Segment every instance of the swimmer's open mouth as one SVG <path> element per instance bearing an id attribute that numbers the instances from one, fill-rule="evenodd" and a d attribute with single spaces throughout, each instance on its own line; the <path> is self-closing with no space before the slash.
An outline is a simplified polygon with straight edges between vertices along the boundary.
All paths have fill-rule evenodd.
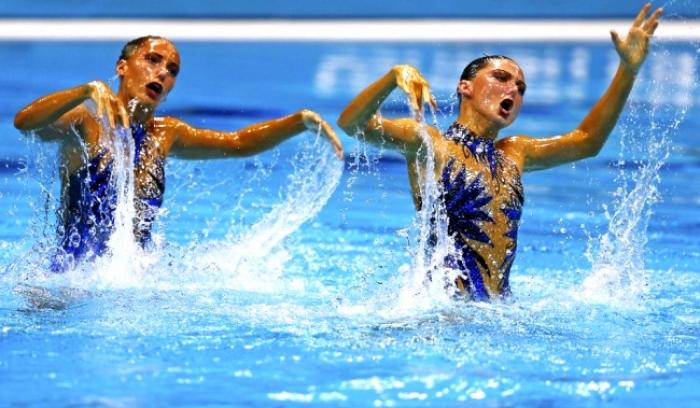
<path id="1" fill-rule="evenodd" d="M 162 85 L 156 82 L 152 82 L 148 84 L 147 83 L 146 87 L 149 92 L 149 96 L 155 98 L 159 96 L 162 93 L 163 89 Z"/>
<path id="2" fill-rule="evenodd" d="M 511 108 L 513 107 L 514 101 L 511 99 L 506 99 L 502 101 L 500 105 L 505 111 L 510 112 Z"/>
<path id="3" fill-rule="evenodd" d="M 500 104 L 500 108 L 499 112 L 500 116 L 504 117 L 505 118 L 510 115 L 511 110 L 513 107 L 514 103 L 515 102 L 511 99 L 508 98 L 503 100 Z"/>

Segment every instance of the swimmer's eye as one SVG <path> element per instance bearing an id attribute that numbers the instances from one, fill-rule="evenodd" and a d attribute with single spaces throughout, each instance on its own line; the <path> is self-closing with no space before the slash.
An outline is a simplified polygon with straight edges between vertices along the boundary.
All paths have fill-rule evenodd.
<path id="1" fill-rule="evenodd" d="M 527 86 L 523 83 L 519 81 L 516 84 L 518 88 L 518 93 L 522 96 L 524 96 Z"/>
<path id="2" fill-rule="evenodd" d="M 511 78 L 509 73 L 502 71 L 494 71 L 492 76 L 502 82 L 504 82 Z"/>
<path id="3" fill-rule="evenodd" d="M 179 73 L 179 68 L 177 65 L 173 64 L 169 64 L 167 68 L 170 73 L 173 77 L 176 77 Z"/>
<path id="4" fill-rule="evenodd" d="M 149 62 L 153 64 L 155 64 L 159 63 L 162 59 L 161 55 L 150 53 L 148 54 L 146 54 L 144 58 Z"/>

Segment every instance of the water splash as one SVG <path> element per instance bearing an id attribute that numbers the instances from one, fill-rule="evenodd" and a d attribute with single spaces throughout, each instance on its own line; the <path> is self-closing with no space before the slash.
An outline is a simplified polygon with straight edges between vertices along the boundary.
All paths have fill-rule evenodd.
<path id="1" fill-rule="evenodd" d="M 649 103 L 638 103 L 632 107 L 627 121 L 620 126 L 620 139 L 621 149 L 618 163 L 620 170 L 616 178 L 617 188 L 612 209 L 605 208 L 605 215 L 608 222 L 608 231 L 590 241 L 587 255 L 592 264 L 592 272 L 584 279 L 582 298 L 588 301 L 629 306 L 639 302 L 649 291 L 650 274 L 645 267 L 645 251 L 648 240 L 647 231 L 652 214 L 652 206 L 661 199 L 658 187 L 661 180 L 659 172 L 669 158 L 671 150 L 671 137 L 677 130 L 692 105 L 692 96 L 698 82 L 692 80 L 673 101 L 668 101 L 668 84 L 677 83 L 668 78 L 669 74 L 679 75 L 674 66 L 675 62 L 666 49 L 660 58 L 655 58 L 650 68 L 652 79 L 645 89 L 644 84 L 638 84 L 651 99 Z M 694 73 L 687 70 L 680 76 L 689 75 L 695 79 Z M 648 126 L 641 125 L 648 121 Z"/>
<path id="2" fill-rule="evenodd" d="M 365 305 L 347 308 L 346 312 L 353 314 L 362 314 L 369 310 L 385 319 L 415 318 L 435 310 L 453 306 L 452 296 L 454 291 L 453 283 L 458 272 L 446 267 L 444 260 L 455 247 L 448 233 L 447 219 L 436 175 L 438 171 L 432 139 L 426 121 L 420 121 L 419 135 L 423 142 L 415 158 L 417 171 L 421 206 L 406 234 L 409 240 L 408 249 L 411 253 L 411 263 L 400 266 L 397 274 L 390 279 L 386 289 L 388 293 L 381 291 L 374 300 L 365 301 Z M 437 113 L 431 109 L 433 127 L 438 127 Z M 406 99 L 406 104 L 410 109 L 410 105 Z"/>
<path id="3" fill-rule="evenodd" d="M 190 277 L 190 286 L 207 286 L 213 285 L 254 292 L 273 292 L 285 289 L 304 289 L 304 280 L 284 281 L 285 265 L 293 256 L 284 246 L 285 239 L 307 221 L 315 216 L 323 207 L 339 184 L 343 169 L 343 163 L 335 158 L 330 146 L 318 133 L 313 140 L 305 144 L 299 152 L 292 158 L 291 163 L 294 170 L 288 177 L 288 182 L 282 194 L 283 201 L 276 205 L 256 223 L 241 231 L 233 225 L 225 241 L 206 243 L 206 248 L 199 244 L 189 248 L 190 255 L 181 267 L 188 271 L 193 271 Z M 196 276 L 203 280 L 192 279 Z M 202 270 L 202 274 L 195 272 Z"/>
<path id="4" fill-rule="evenodd" d="M 454 246 L 451 238 L 448 233 L 447 219 L 436 176 L 437 169 L 433 144 L 425 124 L 423 122 L 420 132 L 423 143 L 417 159 L 420 163 L 419 182 L 422 205 L 416 216 L 413 226 L 413 230 L 417 235 L 415 239 L 415 253 L 413 261 L 399 295 L 398 308 L 408 311 L 415 310 L 426 310 L 450 303 L 451 282 L 456 278 L 455 272 L 445 267 L 444 260 Z"/>

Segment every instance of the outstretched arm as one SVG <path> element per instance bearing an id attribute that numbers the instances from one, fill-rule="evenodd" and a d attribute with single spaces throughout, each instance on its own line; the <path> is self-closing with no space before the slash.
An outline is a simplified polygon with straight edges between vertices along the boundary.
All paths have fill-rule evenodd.
<path id="1" fill-rule="evenodd" d="M 17 113 L 14 120 L 14 126 L 18 129 L 24 131 L 36 131 L 43 139 L 53 139 L 59 137 L 72 126 L 81 125 L 82 116 L 73 110 L 89 98 L 96 103 L 96 116 L 101 117 L 106 117 L 111 127 L 115 128 L 117 120 L 127 128 L 129 122 L 127 112 L 107 85 L 100 81 L 94 81 L 89 83 L 50 94 L 35 100 Z"/>
<path id="2" fill-rule="evenodd" d="M 651 5 L 647 3 L 639 13 L 626 37 L 622 40 L 615 31 L 611 31 L 612 40 L 620 59 L 619 67 L 609 87 L 576 129 L 564 135 L 545 139 L 537 139 L 525 137 L 516 137 L 504 140 L 504 144 L 515 145 L 516 149 L 521 152 L 526 170 L 543 169 L 597 155 L 602 148 L 617 121 L 631 91 L 636 76 L 648 53 L 649 42 L 658 24 L 662 11 L 661 7 L 647 18 Z"/>
<path id="3" fill-rule="evenodd" d="M 386 144 L 405 153 L 414 152 L 420 144 L 420 120 L 424 103 L 429 103 L 436 109 L 436 104 L 430 92 L 429 85 L 417 69 L 409 65 L 398 65 L 393 67 L 383 76 L 366 88 L 352 100 L 342 113 L 337 123 L 348 135 L 355 136 L 361 134 L 369 142 L 376 145 L 382 145 Z M 383 118 L 376 114 L 380 106 L 388 96 L 397 86 L 407 94 L 412 109 L 416 114 L 416 119 L 406 118 L 391 120 Z M 430 127 L 431 131 L 438 132 Z"/>
<path id="4" fill-rule="evenodd" d="M 309 110 L 303 110 L 293 114 L 277 119 L 258 123 L 233 132 L 223 132 L 207 129 L 200 129 L 192 127 L 175 119 L 166 119 L 166 126 L 174 127 L 176 136 L 172 149 L 174 154 L 179 157 L 192 159 L 246 156 L 254 155 L 272 148 L 289 138 L 307 130 L 319 131 L 325 135 L 334 148 L 338 159 L 343 159 L 342 145 L 332 129 L 318 114 Z"/>

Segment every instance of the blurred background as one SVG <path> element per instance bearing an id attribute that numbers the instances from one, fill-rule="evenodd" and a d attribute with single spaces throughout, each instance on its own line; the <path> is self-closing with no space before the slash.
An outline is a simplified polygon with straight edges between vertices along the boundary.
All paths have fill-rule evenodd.
<path id="1" fill-rule="evenodd" d="M 270 0 L 263 2 L 252 2 L 240 0 L 217 0 L 150 2 L 131 0 L 118 1 L 98 0 L 87 2 L 78 0 L 46 1 L 6 0 L 0 6 L 0 14 L 6 18 L 192 18 L 230 19 L 309 18 L 315 19 L 364 18 L 370 19 L 389 18 L 423 19 L 428 18 L 465 18 L 469 19 L 490 18 L 504 19 L 537 18 L 573 19 L 588 18 L 627 18 L 645 2 L 637 0 L 619 0 L 614 2 L 603 0 L 591 0 L 584 3 L 574 0 L 549 1 L 545 0 L 511 0 L 474 2 L 463 0 L 441 0 L 430 2 L 411 0 L 394 1 L 380 0 L 329 1 L 319 0 L 294 1 L 290 0 Z M 697 3 L 693 1 L 652 2 L 656 6 L 664 6 L 667 18 L 696 18 L 700 16 Z"/>

